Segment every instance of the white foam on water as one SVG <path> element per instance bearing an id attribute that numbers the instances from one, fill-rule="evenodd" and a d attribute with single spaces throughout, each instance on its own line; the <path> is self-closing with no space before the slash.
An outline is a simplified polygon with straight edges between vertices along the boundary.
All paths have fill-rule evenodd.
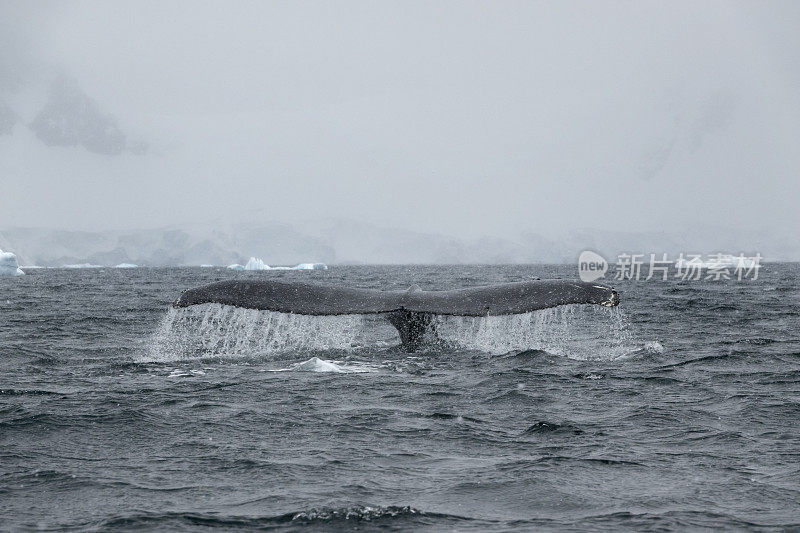
<path id="1" fill-rule="evenodd" d="M 367 373 L 376 370 L 367 363 L 347 363 L 339 361 L 328 361 L 317 357 L 313 357 L 305 361 L 294 364 L 287 368 L 266 370 L 269 372 L 304 372 L 327 373 Z"/>
<path id="2" fill-rule="evenodd" d="M 664 346 L 657 341 L 650 341 L 645 343 L 643 350 L 647 353 L 654 354 L 662 354 L 664 351 Z"/>
<path id="3" fill-rule="evenodd" d="M 346 371 L 341 367 L 332 362 L 320 359 L 316 357 L 313 357 L 305 361 L 294 365 L 290 368 L 295 371 L 312 372 L 328 372 L 343 373 Z"/>
<path id="4" fill-rule="evenodd" d="M 194 369 L 190 370 L 173 369 L 167 377 L 170 378 L 193 377 L 206 375 L 203 370 L 198 370 Z"/>

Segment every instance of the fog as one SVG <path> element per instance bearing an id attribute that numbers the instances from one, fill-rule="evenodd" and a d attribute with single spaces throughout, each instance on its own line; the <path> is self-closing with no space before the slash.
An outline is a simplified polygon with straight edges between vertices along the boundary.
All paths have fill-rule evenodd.
<path id="1" fill-rule="evenodd" d="M 277 2 L 4 2 L 0 3 L 0 131 L 4 108 L 6 133 L 0 132 L 0 227 L 31 226 L 97 230 L 258 221 L 309 221 L 339 218 L 468 238 L 484 235 L 507 236 L 529 231 L 552 237 L 577 229 L 640 232 L 717 228 L 728 237 L 740 231 L 795 231 L 800 225 L 796 204 L 800 199 L 800 4 L 793 2 Z"/>

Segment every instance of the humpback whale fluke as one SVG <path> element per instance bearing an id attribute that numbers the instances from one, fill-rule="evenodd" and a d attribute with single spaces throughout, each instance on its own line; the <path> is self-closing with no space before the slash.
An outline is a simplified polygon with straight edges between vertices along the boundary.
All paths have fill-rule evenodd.
<path id="1" fill-rule="evenodd" d="M 568 304 L 595 304 L 615 307 L 619 302 L 619 295 L 613 288 L 592 283 L 562 280 L 537 280 L 442 291 L 423 291 L 416 284 L 403 291 L 385 291 L 332 286 L 314 283 L 272 280 L 230 280 L 213 283 L 184 291 L 173 306 L 184 307 L 207 303 L 215 303 L 246 308 L 307 315 L 386 314 L 389 321 L 399 332 L 404 347 L 414 351 L 422 343 L 425 333 L 430 330 L 433 315 L 483 316 L 518 314 Z"/>

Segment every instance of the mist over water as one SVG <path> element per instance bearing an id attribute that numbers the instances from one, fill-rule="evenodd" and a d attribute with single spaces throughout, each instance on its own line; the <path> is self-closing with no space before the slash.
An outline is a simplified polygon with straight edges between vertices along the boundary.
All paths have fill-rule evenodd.
<path id="1" fill-rule="evenodd" d="M 3 2 L 0 6 L 0 171 L 4 178 L 0 206 L 0 229 L 31 227 L 90 230 L 127 230 L 180 225 L 190 229 L 271 222 L 314 227 L 324 218 L 345 218 L 386 228 L 439 233 L 463 240 L 489 236 L 513 239 L 527 233 L 555 241 L 574 231 L 651 232 L 661 236 L 656 253 L 669 241 L 700 231 L 711 233 L 703 252 L 752 250 L 752 232 L 763 240 L 779 235 L 777 248 L 795 246 L 790 229 L 799 226 L 796 204 L 800 159 L 794 146 L 800 122 L 799 7 L 793 2 L 775 0 L 766 7 L 738 1 L 680 2 L 676 5 L 587 3 L 577 10 L 558 2 L 352 2 L 346 10 L 329 3 L 138 2 L 125 9 L 105 2 Z M 342 255 L 358 261 L 358 246 Z"/>
<path id="2" fill-rule="evenodd" d="M 0 475 L 4 481 L 0 509 L 8 528 L 195 530 L 199 528 L 292 530 L 302 524 L 328 528 L 503 531 L 511 529 L 798 528 L 798 374 L 798 272 L 796 264 L 767 264 L 756 281 L 614 282 L 623 300 L 619 309 L 574 306 L 506 318 L 440 318 L 435 326 L 441 341 L 413 354 L 402 351 L 396 331 L 379 316 L 305 317 L 208 305 L 176 310 L 169 306 L 184 288 L 229 278 L 279 278 L 394 290 L 416 283 L 429 290 L 541 278 L 574 277 L 575 266 L 341 267 L 309 272 L 233 272 L 226 269 L 40 269 L 19 278 L 0 278 Z"/>

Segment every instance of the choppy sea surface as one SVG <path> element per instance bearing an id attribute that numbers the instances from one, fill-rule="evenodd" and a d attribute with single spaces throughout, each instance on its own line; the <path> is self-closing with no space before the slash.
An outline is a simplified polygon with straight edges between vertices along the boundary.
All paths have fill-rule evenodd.
<path id="1" fill-rule="evenodd" d="M 323 272 L 234 272 L 223 269 L 40 269 L 20 278 L 0 278 L 0 529 L 74 530 L 292 530 L 312 526 L 320 529 L 501 531 L 522 530 L 800 529 L 800 267 L 796 264 L 766 264 L 755 281 L 606 281 L 620 289 L 620 308 L 572 306 L 511 317 L 442 319 L 436 325 L 442 341 L 416 353 L 404 353 L 394 330 L 379 317 L 303 317 L 206 305 L 175 311 L 169 305 L 184 288 L 235 277 L 296 279 L 395 290 L 416 283 L 428 290 L 540 278 L 576 277 L 575 266 L 335 267 Z"/>

